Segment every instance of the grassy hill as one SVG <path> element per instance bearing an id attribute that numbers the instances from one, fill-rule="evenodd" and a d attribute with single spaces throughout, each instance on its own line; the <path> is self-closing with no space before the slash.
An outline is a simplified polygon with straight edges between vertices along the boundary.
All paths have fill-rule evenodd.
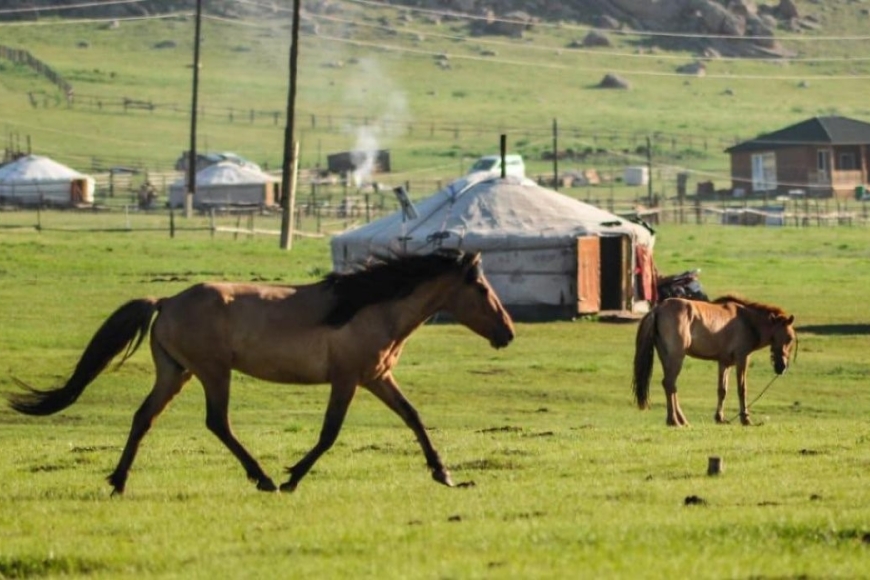
<path id="1" fill-rule="evenodd" d="M 694 54 L 645 49 L 644 35 L 612 36 L 614 47 L 572 50 L 568 45 L 588 33 L 587 26 L 542 22 L 519 39 L 467 36 L 467 21 L 446 18 L 436 23 L 424 12 L 343 2 L 341 15 L 307 15 L 301 39 L 297 97 L 297 127 L 303 168 L 324 164 L 327 153 L 355 148 L 363 136 L 371 146 L 390 149 L 396 179 L 451 178 L 468 166 L 471 157 L 497 150 L 499 133 L 508 133 L 509 148 L 524 154 L 533 173 L 552 169 L 541 155 L 552 148 L 552 121 L 559 121 L 559 149 L 609 151 L 598 167 L 642 163 L 638 150 L 650 135 L 661 171 L 689 170 L 727 186 L 727 158 L 721 151 L 734 142 L 816 115 L 835 114 L 870 119 L 865 87 L 870 76 L 870 50 L 862 32 L 861 4 L 848 2 L 796 3 L 807 13 L 815 12 L 824 25 L 818 32 L 783 33 L 779 39 L 798 56 L 784 60 L 719 59 L 706 61 L 706 77 L 677 74 L 676 68 L 697 58 Z M 194 20 L 187 14 L 164 18 L 122 21 L 114 28 L 105 21 L 48 20 L 0 24 L 4 45 L 25 50 L 49 65 L 75 88 L 72 106 L 53 84 L 27 67 L 0 59 L 0 133 L 7 148 L 32 148 L 78 168 L 135 165 L 154 170 L 166 170 L 189 144 L 191 73 Z M 231 150 L 272 168 L 280 167 L 288 86 L 289 9 L 238 20 L 207 18 L 203 25 L 198 150 Z M 610 72 L 629 80 L 631 90 L 603 90 L 596 86 Z M 563 171 L 593 163 L 577 161 L 562 164 Z"/>

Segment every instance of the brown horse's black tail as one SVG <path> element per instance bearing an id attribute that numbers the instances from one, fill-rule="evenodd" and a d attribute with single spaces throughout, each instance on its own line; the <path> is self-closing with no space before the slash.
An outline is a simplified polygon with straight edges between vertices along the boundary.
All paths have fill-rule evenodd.
<path id="1" fill-rule="evenodd" d="M 649 407 L 649 386 L 654 360 L 654 350 L 656 335 L 656 310 L 652 309 L 640 320 L 636 338 L 636 349 L 634 358 L 633 389 L 638 408 L 645 409 Z"/>
<path id="2" fill-rule="evenodd" d="M 49 415 L 65 409 L 74 403 L 84 390 L 105 368 L 119 353 L 125 351 L 118 367 L 136 351 L 149 331 L 153 316 L 159 305 L 159 300 L 147 298 L 129 301 L 114 312 L 97 331 L 84 351 L 72 375 L 61 388 L 46 390 L 38 390 L 16 379 L 17 383 L 28 392 L 8 395 L 9 405 L 15 410 L 28 415 Z"/>

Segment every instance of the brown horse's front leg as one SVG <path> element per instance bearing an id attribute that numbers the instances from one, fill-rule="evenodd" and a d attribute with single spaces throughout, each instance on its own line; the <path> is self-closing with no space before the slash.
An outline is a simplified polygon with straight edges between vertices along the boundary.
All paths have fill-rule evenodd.
<path id="1" fill-rule="evenodd" d="M 352 381 L 332 381 L 331 392 L 320 435 L 317 443 L 301 460 L 287 470 L 290 474 L 289 480 L 280 486 L 280 492 L 292 492 L 322 454 L 332 446 L 337 438 L 356 389 L 356 384 Z"/>
<path id="2" fill-rule="evenodd" d="M 747 372 L 749 357 L 747 357 L 738 362 L 736 369 L 738 384 L 739 414 L 742 425 L 749 426 L 752 424 L 746 404 L 747 386 Z"/>
<path id="3" fill-rule="evenodd" d="M 377 397 L 402 418 L 406 425 L 412 429 L 424 453 L 428 467 L 431 471 L 434 480 L 450 487 L 454 486 L 451 476 L 431 442 L 417 411 L 402 393 L 392 375 L 388 373 L 377 379 L 367 382 L 363 386 Z"/>
<path id="4" fill-rule="evenodd" d="M 724 404 L 728 389 L 728 377 L 730 366 L 720 362 L 718 368 L 718 385 L 717 392 L 718 398 L 716 410 L 714 417 L 715 422 L 720 424 L 727 423 L 724 413 Z"/>
<path id="5" fill-rule="evenodd" d="M 206 424 L 208 429 L 225 445 L 244 467 L 248 480 L 256 482 L 256 488 L 260 491 L 273 492 L 277 491 L 277 487 L 273 481 L 264 471 L 260 465 L 238 440 L 230 427 L 228 416 L 228 382 L 221 381 L 203 382 L 206 390 L 207 408 Z"/>

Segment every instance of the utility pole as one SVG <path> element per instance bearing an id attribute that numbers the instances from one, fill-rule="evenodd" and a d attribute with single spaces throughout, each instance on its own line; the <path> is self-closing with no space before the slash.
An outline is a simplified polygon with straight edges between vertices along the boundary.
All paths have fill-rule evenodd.
<path id="1" fill-rule="evenodd" d="M 285 130 L 284 150 L 282 172 L 281 195 L 282 219 L 281 225 L 280 244 L 281 249 L 290 249 L 292 242 L 291 222 L 293 209 L 291 202 L 291 185 L 295 202 L 295 187 L 298 146 L 294 141 L 295 106 L 298 53 L 300 6 L 301 0 L 294 0 L 293 7 L 293 19 L 291 31 L 291 41 L 289 63 L 289 84 L 287 106 L 287 118 Z"/>
<path id="2" fill-rule="evenodd" d="M 192 218 L 193 198 L 195 193 L 196 167 L 197 152 L 196 147 L 197 114 L 198 106 L 198 94 L 200 59 L 201 20 L 202 6 L 202 0 L 197 0 L 196 4 L 194 49 L 191 112 L 190 145 L 189 150 L 187 182 L 187 189 L 185 199 L 185 218 Z"/>

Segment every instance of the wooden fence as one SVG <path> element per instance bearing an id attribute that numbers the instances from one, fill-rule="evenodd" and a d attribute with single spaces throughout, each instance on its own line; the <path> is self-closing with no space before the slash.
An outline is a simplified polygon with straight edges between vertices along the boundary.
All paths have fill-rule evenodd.
<path id="1" fill-rule="evenodd" d="M 17 49 L 0 44 L 0 58 L 29 67 L 47 79 L 56 86 L 64 95 L 68 105 L 72 105 L 73 95 L 73 87 L 64 78 L 48 65 L 39 59 L 33 56 L 29 51 L 21 49 Z M 32 105 L 36 107 L 36 100 L 33 93 L 29 93 L 29 97 Z"/>

